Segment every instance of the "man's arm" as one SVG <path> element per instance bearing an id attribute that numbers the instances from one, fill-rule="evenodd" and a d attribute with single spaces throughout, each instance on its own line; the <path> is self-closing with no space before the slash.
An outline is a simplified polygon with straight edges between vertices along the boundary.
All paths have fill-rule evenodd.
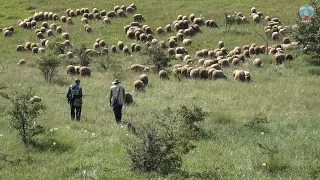
<path id="1" fill-rule="evenodd" d="M 71 100 L 70 95 L 71 95 L 71 91 L 70 87 L 68 87 L 67 92 L 66 99 L 67 97 L 68 102 Z"/>
<path id="2" fill-rule="evenodd" d="M 126 97 L 125 96 L 125 90 L 122 86 L 123 92 L 123 98 L 124 102 Z"/>
<path id="3" fill-rule="evenodd" d="M 82 88 L 80 88 L 79 91 L 79 96 L 81 99 L 83 95 L 82 94 Z"/>
<path id="4" fill-rule="evenodd" d="M 109 105 L 111 106 L 112 93 L 112 89 L 110 89 L 109 98 Z"/>

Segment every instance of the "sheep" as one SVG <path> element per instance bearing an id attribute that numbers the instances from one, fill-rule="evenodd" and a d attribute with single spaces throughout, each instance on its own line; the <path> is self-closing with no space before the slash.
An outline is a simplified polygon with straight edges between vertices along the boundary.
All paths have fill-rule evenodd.
<path id="1" fill-rule="evenodd" d="M 210 76 L 213 80 L 220 79 L 227 79 L 226 73 L 225 75 L 222 70 L 215 70 L 213 71 L 212 72 Z"/>
<path id="2" fill-rule="evenodd" d="M 129 47 L 126 45 L 125 45 L 122 50 L 125 55 L 130 55 Z"/>
<path id="3" fill-rule="evenodd" d="M 183 42 L 184 45 L 187 46 L 191 46 L 192 44 L 192 40 L 190 39 L 184 39 Z"/>
<path id="4" fill-rule="evenodd" d="M 32 49 L 32 53 L 35 54 L 37 54 L 39 51 L 38 47 L 33 47 Z"/>
<path id="5" fill-rule="evenodd" d="M 74 53 L 70 51 L 68 52 L 66 53 L 68 54 L 66 54 L 69 59 L 73 58 L 74 57 Z"/>
<path id="6" fill-rule="evenodd" d="M 279 39 L 280 35 L 278 32 L 273 32 L 272 35 L 272 39 L 275 41 Z"/>
<path id="7" fill-rule="evenodd" d="M 54 36 L 53 32 L 50 28 L 47 32 L 48 37 L 50 37 Z"/>
<path id="8" fill-rule="evenodd" d="M 62 23 L 66 23 L 67 17 L 66 16 L 62 16 L 61 15 L 60 20 Z"/>
<path id="9" fill-rule="evenodd" d="M 244 71 L 242 70 L 235 70 L 232 72 L 233 78 L 234 76 L 234 81 L 237 80 L 244 82 L 246 80 L 246 76 Z"/>
<path id="10" fill-rule="evenodd" d="M 116 53 L 117 52 L 117 48 L 116 45 L 112 45 L 111 48 L 110 48 L 112 53 Z"/>
<path id="11" fill-rule="evenodd" d="M 81 68 L 80 66 L 79 72 L 81 76 L 91 76 L 91 71 L 88 67 L 84 66 L 82 66 Z"/>
<path id="12" fill-rule="evenodd" d="M 115 12 L 117 13 L 119 17 L 127 17 L 127 13 L 122 9 L 119 9 Z"/>
<path id="13" fill-rule="evenodd" d="M 49 28 L 55 30 L 56 30 L 57 26 L 55 23 L 51 23 L 53 24 L 50 24 Z"/>
<path id="14" fill-rule="evenodd" d="M 222 59 L 218 61 L 219 65 L 223 68 L 225 67 L 229 67 L 230 65 L 229 61 L 226 59 Z"/>
<path id="15" fill-rule="evenodd" d="M 251 13 L 257 13 L 256 8 L 254 7 L 251 8 Z"/>
<path id="16" fill-rule="evenodd" d="M 254 58 L 253 64 L 258 67 L 262 67 L 262 62 L 260 58 L 256 58 L 255 60 Z"/>
<path id="17" fill-rule="evenodd" d="M 232 64 L 235 65 L 239 65 L 240 64 L 240 60 L 237 58 L 233 58 L 232 60 Z"/>
<path id="18" fill-rule="evenodd" d="M 134 48 L 134 51 L 137 52 L 141 51 L 142 48 L 140 44 L 136 44 Z"/>
<path id="19" fill-rule="evenodd" d="M 82 17 L 84 18 L 81 18 L 81 22 L 85 24 L 88 24 L 88 19 L 86 17 Z"/>
<path id="20" fill-rule="evenodd" d="M 203 67 L 206 68 L 210 66 L 215 63 L 217 62 L 214 60 L 205 60 L 203 64 Z"/>
<path id="21" fill-rule="evenodd" d="M 16 64 L 19 65 L 25 65 L 26 64 L 26 60 L 24 59 L 20 59 L 22 60 L 18 60 L 20 61 Z"/>
<path id="22" fill-rule="evenodd" d="M 17 45 L 16 50 L 20 52 L 25 50 L 24 46 L 22 45 Z"/>
<path id="23" fill-rule="evenodd" d="M 11 31 L 7 29 L 3 32 L 3 36 L 6 37 L 8 37 L 12 35 L 12 31 Z"/>
<path id="24" fill-rule="evenodd" d="M 110 11 L 106 13 L 108 14 L 106 16 L 110 18 L 114 18 L 117 17 L 117 13 L 114 11 Z"/>
<path id="25" fill-rule="evenodd" d="M 106 45 L 106 44 L 104 40 L 100 40 L 98 43 L 100 47 L 105 47 Z"/>
<path id="26" fill-rule="evenodd" d="M 62 28 L 59 26 L 57 26 L 56 30 L 60 35 L 62 32 Z"/>
<path id="27" fill-rule="evenodd" d="M 195 68 L 197 69 L 192 69 L 189 74 L 192 79 L 196 79 L 199 78 L 199 69 Z"/>
<path id="28" fill-rule="evenodd" d="M 122 51 L 124 47 L 124 43 L 122 41 L 118 41 L 117 46 L 120 51 Z"/>
<path id="29" fill-rule="evenodd" d="M 66 68 L 67 75 L 75 75 L 77 73 L 76 69 L 74 65 L 68 65 Z"/>
<path id="30" fill-rule="evenodd" d="M 283 64 L 285 60 L 285 58 L 286 58 L 284 53 L 280 53 L 278 52 L 274 55 L 275 59 L 275 64 L 278 65 Z"/>
<path id="31" fill-rule="evenodd" d="M 165 32 L 163 28 L 162 27 L 158 27 L 156 30 L 156 31 L 159 35 L 164 34 L 165 34 Z"/>
<path id="32" fill-rule="evenodd" d="M 224 42 L 223 41 L 219 41 L 218 44 L 218 46 L 220 49 L 224 47 Z"/>
<path id="33" fill-rule="evenodd" d="M 133 64 L 130 68 L 131 70 L 137 72 L 141 72 L 145 71 L 146 66 L 145 66 L 138 64 Z"/>
<path id="34" fill-rule="evenodd" d="M 172 29 L 170 24 L 168 24 L 165 26 L 165 30 L 167 34 L 168 33 L 172 32 Z"/>
<path id="35" fill-rule="evenodd" d="M 217 63 L 215 63 L 210 66 L 212 69 L 218 70 L 221 70 L 222 69 L 220 65 Z"/>
<path id="36" fill-rule="evenodd" d="M 195 18 L 193 21 L 193 23 L 198 25 L 199 26 L 200 26 L 204 25 L 204 21 L 203 18 L 199 17 L 200 18 Z"/>
<path id="37" fill-rule="evenodd" d="M 208 79 L 209 76 L 208 71 L 209 70 L 202 68 L 200 68 L 199 71 L 199 78 L 202 79 Z"/>
<path id="38" fill-rule="evenodd" d="M 29 101 L 30 103 L 41 102 L 41 98 L 38 96 L 34 96 L 32 97 L 31 97 Z"/>
<path id="39" fill-rule="evenodd" d="M 144 84 L 141 80 L 137 80 L 135 81 L 134 82 L 134 86 L 136 91 L 139 91 L 144 90 L 145 85 Z"/>
<path id="40" fill-rule="evenodd" d="M 125 100 L 124 104 L 128 106 L 129 105 L 133 103 L 133 97 L 131 93 L 129 92 L 125 92 L 125 95 L 124 100 Z"/>
<path id="41" fill-rule="evenodd" d="M 252 18 L 253 18 L 253 22 L 255 23 L 259 23 L 260 21 L 260 16 L 258 14 L 254 14 Z"/>
<path id="42" fill-rule="evenodd" d="M 140 74 L 139 80 L 140 80 L 145 84 L 143 85 L 147 86 L 149 82 L 149 79 L 147 75 L 146 74 L 142 74 L 141 76 Z"/>
<path id="43" fill-rule="evenodd" d="M 62 39 L 67 40 L 71 39 L 70 38 L 69 34 L 67 32 L 63 32 L 61 35 Z"/>
<path id="44" fill-rule="evenodd" d="M 207 27 L 214 28 L 218 28 L 218 25 L 216 24 L 217 23 L 212 20 L 206 20 L 205 23 Z"/>
<path id="45" fill-rule="evenodd" d="M 161 70 L 160 69 L 159 74 L 160 79 L 169 79 L 169 78 L 168 74 L 166 70 Z"/>
<path id="46" fill-rule="evenodd" d="M 145 20 L 143 16 L 141 15 L 143 14 L 134 14 L 133 18 L 135 22 L 140 22 Z"/>

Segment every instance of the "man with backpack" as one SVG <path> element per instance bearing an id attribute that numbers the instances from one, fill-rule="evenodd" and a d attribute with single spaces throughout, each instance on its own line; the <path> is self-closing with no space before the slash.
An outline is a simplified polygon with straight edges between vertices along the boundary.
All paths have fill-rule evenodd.
<path id="1" fill-rule="evenodd" d="M 81 114 L 82 98 L 82 89 L 80 86 L 80 80 L 78 79 L 76 79 L 74 84 L 70 85 L 67 91 L 67 95 L 66 95 L 68 102 L 70 105 L 70 110 L 71 120 L 75 120 L 75 117 L 77 121 L 80 121 Z M 75 111 L 76 109 L 76 113 Z"/>

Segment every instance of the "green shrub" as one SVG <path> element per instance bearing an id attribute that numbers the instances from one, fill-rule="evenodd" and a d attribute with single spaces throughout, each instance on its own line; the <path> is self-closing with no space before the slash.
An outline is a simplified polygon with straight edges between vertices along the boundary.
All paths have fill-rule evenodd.
<path id="1" fill-rule="evenodd" d="M 140 131 L 137 132 L 137 141 L 127 146 L 127 150 L 132 160 L 131 167 L 135 170 L 147 172 L 157 171 L 166 174 L 180 169 L 182 165 L 182 155 L 187 153 L 195 147 L 190 141 L 200 130 L 200 122 L 204 120 L 204 113 L 201 108 L 194 106 L 190 109 L 185 106 L 181 106 L 181 108 L 177 110 L 173 110 L 169 108 L 165 109 L 164 111 L 154 115 L 154 119 L 147 124 L 142 126 Z"/>
<path id="2" fill-rule="evenodd" d="M 87 49 L 85 45 L 82 45 L 81 48 L 77 49 L 75 49 L 75 54 L 77 54 L 77 56 L 76 60 L 78 63 L 79 64 L 82 66 L 87 66 L 92 62 L 92 58 L 90 56 L 90 52 L 87 52 Z"/>
<path id="3" fill-rule="evenodd" d="M 3 93 L 0 93 L 0 95 L 4 98 L 9 100 L 12 104 L 12 106 L 8 113 L 11 117 L 11 126 L 19 132 L 19 135 L 24 144 L 27 145 L 31 143 L 32 137 L 38 134 L 43 132 L 43 127 L 39 125 L 35 125 L 34 119 L 35 120 L 39 115 L 41 110 L 45 110 L 47 108 L 40 102 L 36 102 L 30 101 L 31 97 L 33 97 L 35 93 L 31 90 L 33 89 L 27 89 L 29 90 L 23 93 L 15 92 L 15 96 L 11 97 L 7 94 Z"/>
<path id="4" fill-rule="evenodd" d="M 47 83 L 51 83 L 53 78 L 58 72 L 57 70 L 60 64 L 60 60 L 59 59 L 55 54 L 51 52 L 47 52 L 39 56 L 37 56 L 36 63 L 38 64 L 38 68 L 39 68 L 44 78 Z"/>
<path id="5" fill-rule="evenodd" d="M 152 69 L 157 72 L 168 67 L 170 60 L 168 56 L 166 54 L 160 47 L 153 45 L 147 48 L 147 53 L 149 57 L 150 58 L 149 63 L 153 65 Z"/>

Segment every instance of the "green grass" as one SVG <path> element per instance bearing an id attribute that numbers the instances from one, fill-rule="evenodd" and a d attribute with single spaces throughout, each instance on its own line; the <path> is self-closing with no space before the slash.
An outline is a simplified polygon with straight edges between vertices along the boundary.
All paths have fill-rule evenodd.
<path id="1" fill-rule="evenodd" d="M 6 100 L 1 98 L 0 111 L 0 179 L 188 179 L 316 179 L 320 178 L 319 167 L 320 158 L 319 154 L 320 144 L 318 109 L 319 103 L 319 77 L 310 73 L 318 74 L 318 69 L 309 65 L 304 56 L 299 56 L 290 62 L 286 62 L 282 69 L 271 64 L 273 58 L 260 55 L 265 67 L 259 69 L 254 67 L 251 62 L 255 57 L 246 60 L 244 64 L 224 69 L 229 79 L 216 81 L 183 79 L 179 81 L 172 76 L 170 81 L 161 81 L 156 74 L 148 73 L 150 84 L 144 93 L 134 91 L 133 82 L 141 75 L 127 70 L 132 64 L 146 62 L 147 56 L 138 53 L 123 57 L 122 53 L 110 56 L 124 63 L 124 73 L 121 80 L 125 90 L 133 94 L 134 104 L 123 109 L 124 119 L 137 124 L 149 122 L 153 118 L 153 114 L 167 107 L 175 108 L 184 105 L 196 104 L 209 113 L 204 123 L 205 136 L 193 143 L 198 147 L 183 157 L 182 171 L 164 176 L 154 173 L 138 173 L 130 170 L 130 158 L 124 148 L 133 136 L 126 129 L 118 127 L 113 119 L 113 112 L 107 105 L 107 94 L 114 77 L 111 71 L 101 72 L 92 64 L 92 76 L 88 78 L 79 77 L 85 95 L 81 123 L 71 122 L 69 118 L 69 108 L 65 98 L 66 89 L 76 77 L 66 76 L 64 63 L 59 69 L 55 84 L 47 85 L 36 66 L 35 57 L 29 52 L 16 52 L 15 47 L 28 41 L 38 42 L 33 31 L 19 28 L 16 23 L 40 11 L 52 11 L 60 16 L 65 14 L 67 8 L 75 9 L 85 7 L 112 10 L 115 5 L 130 5 L 132 1 L 87 1 L 41 1 L 13 0 L 0 3 L 0 27 L 15 26 L 15 33 L 9 38 L 0 37 L 0 84 L 7 85 L 6 89 L 0 90 L 10 94 L 15 90 L 22 91 L 31 86 L 49 109 L 35 121 L 46 128 L 46 133 L 36 137 L 38 143 L 36 147 L 25 148 L 17 136 L 17 132 L 10 127 L 9 118 L 6 112 L 10 106 Z M 253 5 L 266 15 L 280 18 L 284 25 L 292 25 L 298 20 L 297 11 L 302 2 L 294 0 L 259 2 L 251 0 L 208 1 L 161 1 L 151 0 L 135 2 L 138 8 L 137 13 L 143 14 L 146 20 L 143 24 L 149 24 L 155 32 L 156 27 L 172 23 L 179 14 L 188 16 L 193 12 L 197 17 L 201 14 L 207 19 L 214 19 L 221 28 L 209 29 L 201 27 L 202 32 L 192 37 L 193 47 L 187 47 L 190 55 L 203 48 L 214 49 L 218 47 L 218 41 L 223 40 L 229 51 L 235 47 L 253 43 L 262 44 L 263 40 L 252 29 L 256 28 L 261 32 L 264 26 L 258 27 L 251 22 L 250 9 Z M 112 25 L 104 25 L 100 22 L 90 21 L 89 25 L 94 29 L 92 34 L 85 34 L 79 17 L 73 18 L 75 25 L 62 24 L 58 21 L 54 23 L 62 26 L 63 30 L 69 32 L 71 41 L 77 49 L 82 43 L 91 48 L 96 38 L 104 39 L 108 45 L 116 44 L 120 39 L 128 45 L 135 42 L 124 37 L 123 26 L 129 24 L 133 19 L 130 13 L 128 17 L 112 19 Z M 224 12 L 241 11 L 251 23 L 245 25 L 233 25 L 228 33 L 223 24 Z M 239 83 L 232 80 L 231 72 L 236 69 L 246 69 L 252 73 L 252 83 Z M 269 122 L 245 126 L 251 121 L 260 114 Z M 275 155 L 267 154 L 257 144 L 270 148 L 277 148 Z M 27 59 L 27 66 L 15 65 L 21 59 Z M 175 33 L 162 36 L 154 35 L 158 40 L 164 40 Z"/>

